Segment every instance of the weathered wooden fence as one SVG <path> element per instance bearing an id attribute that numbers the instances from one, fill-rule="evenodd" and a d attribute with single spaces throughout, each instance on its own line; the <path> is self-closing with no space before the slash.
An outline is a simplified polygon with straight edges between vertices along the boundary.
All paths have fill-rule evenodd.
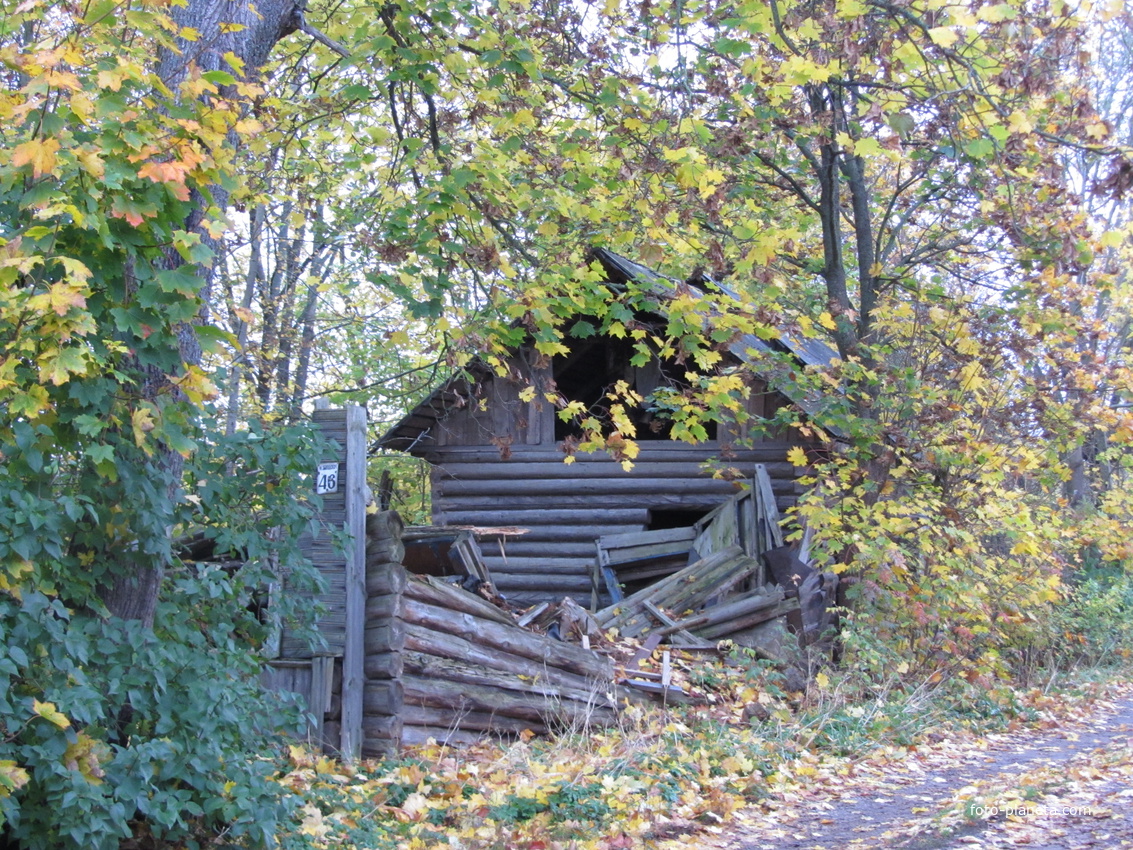
<path id="1" fill-rule="evenodd" d="M 349 406 L 342 409 L 319 408 L 311 416 L 326 437 L 333 440 L 334 450 L 312 470 L 312 489 L 323 499 L 318 528 L 300 538 L 299 546 L 320 572 L 326 589 L 317 598 L 325 611 L 316 626 L 326 645 L 313 650 L 298 633 L 285 628 L 281 637 L 279 657 L 272 661 L 264 677 L 266 687 L 304 694 L 311 717 L 310 738 L 352 760 L 361 754 L 364 666 L 363 662 L 366 590 L 365 522 L 367 497 L 366 474 L 366 413 L 360 406 Z M 331 529 L 343 529 L 349 538 L 344 550 L 336 546 L 327 530 Z"/>

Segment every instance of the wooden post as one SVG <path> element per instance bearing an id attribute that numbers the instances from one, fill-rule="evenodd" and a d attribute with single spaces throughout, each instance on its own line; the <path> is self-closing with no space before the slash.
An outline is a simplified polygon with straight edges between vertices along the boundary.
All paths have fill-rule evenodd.
<path id="1" fill-rule="evenodd" d="M 345 572 L 345 639 L 343 651 L 341 755 L 348 763 L 357 760 L 361 754 L 365 651 L 364 646 L 366 590 L 366 474 L 367 418 L 363 407 L 352 405 L 346 408 L 345 525 L 351 539 L 346 555 Z"/>

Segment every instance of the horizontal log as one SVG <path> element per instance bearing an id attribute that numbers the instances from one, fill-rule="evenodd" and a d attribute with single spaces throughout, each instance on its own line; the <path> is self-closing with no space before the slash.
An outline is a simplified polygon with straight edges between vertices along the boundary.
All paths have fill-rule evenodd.
<path id="1" fill-rule="evenodd" d="M 712 476 L 713 470 L 707 469 L 698 461 L 672 461 L 664 462 L 635 460 L 632 468 L 627 471 L 618 463 L 611 460 L 606 463 L 575 463 L 571 464 L 510 460 L 506 461 L 460 462 L 449 459 L 437 471 L 436 480 L 491 480 L 495 481 L 526 479 L 550 480 L 577 479 L 600 479 L 619 480 L 630 478 L 692 479 Z M 771 478 L 795 479 L 795 466 L 784 461 L 780 463 L 765 464 Z M 722 466 L 750 479 L 754 474 L 754 464 L 725 461 Z"/>
<path id="2" fill-rule="evenodd" d="M 613 568 L 618 581 L 623 584 L 669 576 L 680 570 L 687 565 L 687 558 L 656 561 L 644 566 L 615 565 Z"/>
<path id="3" fill-rule="evenodd" d="M 611 676 L 609 661 L 590 651 L 570 643 L 555 641 L 551 638 L 521 629 L 513 625 L 508 626 L 412 600 L 407 600 L 405 617 L 413 624 L 460 637 L 483 646 L 508 652 L 590 678 L 605 680 Z"/>
<path id="4" fill-rule="evenodd" d="M 654 510 L 708 511 L 730 498 L 735 492 L 711 493 L 671 493 L 663 491 L 618 494 L 616 501 L 622 508 L 643 508 Z M 517 508 L 528 509 L 554 509 L 587 508 L 609 504 L 611 500 L 603 498 L 601 494 L 575 494 L 548 490 L 542 493 L 529 495 L 508 495 L 505 502 Z M 433 496 L 435 509 L 448 510 L 481 509 L 498 507 L 502 500 L 497 494 L 448 494 L 435 490 Z"/>
<path id="5" fill-rule="evenodd" d="M 405 548 L 400 539 L 394 539 L 378 541 L 372 539 L 367 542 L 366 553 L 366 560 L 367 566 L 376 566 L 387 563 L 400 563 L 404 560 Z"/>
<path id="6" fill-rule="evenodd" d="M 530 542 L 520 539 L 508 541 L 503 547 L 503 557 L 519 557 L 528 558 L 532 557 L 565 558 L 576 560 L 593 558 L 595 554 L 594 540 L 540 541 Z M 501 551 L 494 543 L 486 543 L 485 549 L 493 552 L 493 556 Z"/>
<path id="7" fill-rule="evenodd" d="M 613 680 L 592 681 L 548 667 L 541 670 L 537 666 L 516 664 L 505 669 L 487 666 L 474 660 L 446 658 L 427 652 L 407 651 L 405 659 L 405 676 L 418 676 L 424 680 L 453 682 L 506 690 L 554 700 L 572 700 L 591 705 L 614 706 L 607 695 Z"/>
<path id="8" fill-rule="evenodd" d="M 593 557 L 583 558 L 573 558 L 514 556 L 510 555 L 506 558 L 499 556 L 485 556 L 484 561 L 494 576 L 496 572 L 520 573 L 557 574 L 582 574 L 589 575 L 593 562 Z"/>
<path id="9" fill-rule="evenodd" d="M 363 731 L 369 737 L 391 739 L 396 739 L 400 732 L 402 724 L 400 711 L 398 715 L 363 715 Z"/>
<path id="10" fill-rule="evenodd" d="M 497 548 L 497 540 L 502 536 L 506 546 L 520 542 L 526 543 L 552 541 L 565 541 L 593 543 L 596 538 L 605 535 L 617 535 L 642 531 L 644 526 L 636 525 L 600 525 L 593 521 L 573 526 L 563 525 L 548 525 L 522 526 L 511 524 L 505 527 L 522 533 L 504 535 L 487 533 L 477 535 L 481 548 L 489 552 Z"/>
<path id="11" fill-rule="evenodd" d="M 486 600 L 461 588 L 437 581 L 414 577 L 407 584 L 404 595 L 405 597 L 461 612 L 509 626 L 515 624 L 515 619 L 511 614 L 496 607 Z"/>
<path id="12" fill-rule="evenodd" d="M 591 580 L 589 575 L 568 575 L 560 573 L 536 574 L 517 574 L 493 572 L 496 587 L 505 594 L 509 591 L 545 591 L 552 594 L 582 593 L 591 589 Z"/>
<path id="13" fill-rule="evenodd" d="M 534 527 L 548 525 L 560 526 L 621 525 L 646 525 L 649 521 L 649 510 L 642 508 L 625 509 L 621 508 L 599 508 L 592 510 L 528 510 L 497 506 L 491 509 L 466 511 L 458 510 L 434 513 L 434 518 L 438 525 L 465 525 L 495 527 L 502 526 Z"/>
<path id="14" fill-rule="evenodd" d="M 404 568 L 399 564 L 385 564 L 367 568 L 366 581 L 367 595 L 372 596 L 401 593 L 404 589 L 407 578 L 407 574 Z"/>
<path id="15" fill-rule="evenodd" d="M 402 714 L 403 723 L 410 726 L 423 726 L 447 729 L 459 729 L 468 732 L 507 734 L 518 734 L 528 730 L 537 734 L 544 734 L 548 731 L 545 723 L 504 717 L 497 714 L 456 709 L 442 709 L 420 706 L 404 706 Z"/>
<path id="16" fill-rule="evenodd" d="M 400 515 L 395 511 L 390 510 L 367 514 L 366 521 L 366 533 L 368 538 L 383 539 L 400 539 L 404 530 L 404 522 Z"/>
<path id="17" fill-rule="evenodd" d="M 367 624 L 399 616 L 402 594 L 385 594 L 376 596 L 369 596 L 365 602 L 365 620 Z"/>
<path id="18" fill-rule="evenodd" d="M 403 703 L 403 682 L 399 679 L 384 681 L 367 681 L 363 687 L 363 715 L 376 715 L 397 716 L 401 710 Z"/>
<path id="19" fill-rule="evenodd" d="M 571 599 L 587 609 L 591 603 L 591 594 L 589 590 L 585 593 L 564 594 L 558 595 L 536 591 L 515 591 L 504 594 L 509 603 L 519 607 L 530 606 L 544 601 L 557 602 L 565 596 Z M 600 604 L 605 604 L 609 602 L 609 598 L 603 593 L 600 599 Z"/>
<path id="20" fill-rule="evenodd" d="M 614 709 L 588 702 L 544 697 L 536 694 L 513 691 L 500 688 L 407 675 L 403 678 L 406 705 L 476 711 L 536 722 L 554 721 L 584 725 L 592 721 L 605 724 L 617 717 Z"/>
<path id="21" fill-rule="evenodd" d="M 419 747 L 428 745 L 431 740 L 442 746 L 472 746 L 478 744 L 483 738 L 483 734 L 444 727 L 404 725 L 401 740 L 402 747 Z"/>
<path id="22" fill-rule="evenodd" d="M 443 495 L 491 495 L 502 498 L 513 496 L 546 494 L 549 490 L 555 494 L 572 495 L 598 495 L 609 497 L 624 494 L 651 494 L 661 492 L 673 494 L 725 494 L 729 496 L 742 491 L 740 483 L 713 479 L 631 478 L 621 479 L 581 479 L 577 478 L 551 482 L 530 479 L 510 480 L 446 480 L 435 482 L 434 491 Z M 795 482 L 787 481 L 779 483 L 788 489 L 783 493 L 794 492 Z"/>
<path id="23" fill-rule="evenodd" d="M 491 445 L 473 446 L 434 447 L 426 455 L 432 463 L 471 462 L 526 462 L 537 461 L 562 464 L 563 456 L 556 443 L 555 447 L 514 445 L 509 447 L 509 460 L 501 460 L 499 448 Z M 676 441 L 657 441 L 643 440 L 638 442 L 640 449 L 637 461 L 697 461 L 720 456 L 721 446 L 715 441 L 708 441 L 694 446 Z M 801 438 L 797 440 L 766 441 L 754 444 L 750 447 L 729 446 L 727 463 L 733 465 L 741 463 L 771 463 L 785 461 L 787 452 L 796 445 L 807 449 L 811 444 Z M 575 465 L 591 463 L 607 465 L 613 463 L 607 453 L 575 453 Z"/>
<path id="24" fill-rule="evenodd" d="M 364 651 L 367 655 L 383 653 L 400 650 L 404 643 L 405 632 L 404 623 L 398 619 L 391 619 L 367 625 L 364 632 Z"/>
<path id="25" fill-rule="evenodd" d="M 370 653 L 364 657 L 364 671 L 367 678 L 372 679 L 395 679 L 401 676 L 403 671 L 403 654 L 399 652 Z"/>

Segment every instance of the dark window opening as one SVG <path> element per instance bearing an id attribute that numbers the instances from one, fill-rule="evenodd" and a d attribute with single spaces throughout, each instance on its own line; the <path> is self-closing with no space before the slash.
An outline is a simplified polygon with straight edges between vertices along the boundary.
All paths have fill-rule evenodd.
<path id="1" fill-rule="evenodd" d="M 690 527 L 710 512 L 706 510 L 672 509 L 664 510 L 651 510 L 647 530 L 659 530 Z"/>
<path id="2" fill-rule="evenodd" d="M 684 387 L 683 368 L 673 363 L 651 363 L 641 367 L 634 367 L 631 361 L 635 352 L 631 341 L 619 339 L 597 339 L 577 342 L 569 354 L 553 358 L 553 376 L 557 391 L 568 401 L 578 401 L 600 416 L 610 402 L 605 396 L 621 380 L 647 399 L 644 404 L 628 412 L 636 430 L 635 439 L 641 441 L 670 439 L 673 424 L 664 410 L 650 405 L 648 396 L 661 386 Z M 555 416 L 555 440 L 562 440 L 568 437 L 582 437 L 581 430 L 576 421 L 565 421 Z M 717 422 L 705 422 L 708 440 L 717 440 Z"/>

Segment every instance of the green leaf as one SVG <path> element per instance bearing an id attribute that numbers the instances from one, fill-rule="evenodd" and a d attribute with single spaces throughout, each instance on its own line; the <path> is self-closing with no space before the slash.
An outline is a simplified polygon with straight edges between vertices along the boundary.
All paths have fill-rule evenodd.
<path id="1" fill-rule="evenodd" d="M 345 87 L 341 93 L 343 97 L 353 100 L 369 100 L 373 98 L 373 92 L 368 86 L 360 84 L 352 84 Z"/>
<path id="2" fill-rule="evenodd" d="M 236 84 L 236 78 L 230 73 L 220 70 L 213 70 L 202 73 L 201 77 L 218 86 L 230 86 Z"/>

